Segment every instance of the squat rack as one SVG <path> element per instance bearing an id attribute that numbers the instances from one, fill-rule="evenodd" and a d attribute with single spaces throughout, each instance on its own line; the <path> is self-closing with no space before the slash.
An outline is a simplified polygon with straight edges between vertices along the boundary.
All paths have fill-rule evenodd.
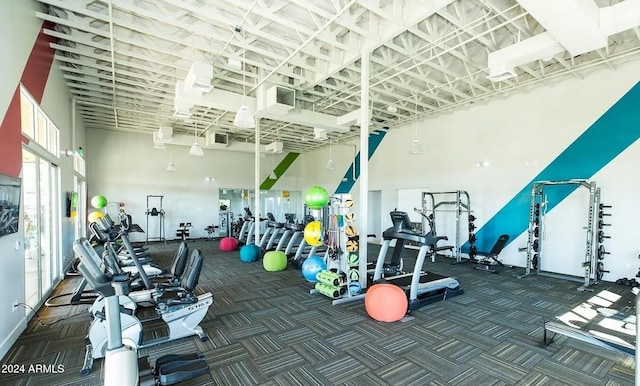
<path id="1" fill-rule="evenodd" d="M 429 219 L 423 217 L 422 222 L 423 231 L 427 229 L 427 225 L 431 225 L 431 230 L 433 237 L 437 236 L 436 229 L 436 212 L 449 212 L 453 211 L 455 214 L 455 244 L 453 247 L 453 255 L 458 263 L 462 263 L 461 246 L 462 242 L 460 232 L 460 222 L 462 214 L 466 214 L 468 222 L 471 214 L 470 199 L 468 192 L 461 190 L 442 192 L 422 192 L 422 211 L 429 214 Z M 448 196 L 455 195 L 455 200 L 448 200 L 436 201 L 436 196 Z M 445 209 L 446 206 L 453 206 L 453 209 Z M 431 224 L 427 224 L 428 219 Z"/>
<path id="2" fill-rule="evenodd" d="M 547 276 L 575 281 L 584 283 L 577 290 L 581 292 L 587 290 L 593 291 L 589 287 L 599 282 L 603 272 L 599 272 L 596 255 L 597 249 L 596 241 L 597 227 L 600 226 L 596 218 L 600 204 L 600 190 L 593 181 L 573 179 L 571 180 L 545 181 L 534 182 L 532 186 L 528 228 L 527 255 L 525 274 L 518 277 L 521 278 L 533 275 Z M 589 189 L 589 197 L 588 218 L 586 228 L 586 247 L 584 260 L 582 264 L 584 271 L 584 276 L 580 277 L 541 270 L 541 261 L 543 254 L 542 243 L 539 238 L 544 232 L 544 223 L 543 218 L 546 212 L 548 203 L 544 194 L 544 188 L 552 185 L 575 185 Z"/>

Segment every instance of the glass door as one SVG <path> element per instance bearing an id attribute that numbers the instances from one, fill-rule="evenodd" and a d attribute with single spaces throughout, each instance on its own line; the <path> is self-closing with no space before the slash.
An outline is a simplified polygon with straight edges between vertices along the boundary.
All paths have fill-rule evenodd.
<path id="1" fill-rule="evenodd" d="M 23 191 L 24 213 L 25 263 L 25 303 L 32 307 L 36 307 L 44 295 L 51 289 L 54 278 L 58 272 L 55 257 L 59 255 L 59 232 L 56 220 L 59 216 L 58 199 L 58 168 L 50 162 L 23 148 Z"/>

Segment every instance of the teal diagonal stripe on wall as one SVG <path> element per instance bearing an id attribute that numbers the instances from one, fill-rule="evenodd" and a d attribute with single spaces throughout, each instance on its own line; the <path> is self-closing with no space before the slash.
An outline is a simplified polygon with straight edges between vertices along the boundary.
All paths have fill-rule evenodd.
<path id="1" fill-rule="evenodd" d="M 260 190 L 267 190 L 271 189 L 274 185 L 282 176 L 286 171 L 294 162 L 298 157 L 301 153 L 289 152 L 283 159 L 275 168 L 273 171 L 276 175 L 276 179 L 271 179 L 267 177 L 260 186 Z"/>
<path id="2" fill-rule="evenodd" d="M 623 151 L 640 138 L 640 81 L 619 100 L 532 180 L 527 183 L 518 193 L 477 232 L 478 240 L 476 244 L 481 251 L 489 251 L 500 234 L 510 234 L 510 243 L 528 228 L 529 210 L 532 184 L 536 181 L 579 179 L 589 179 Z M 548 211 L 556 206 L 577 188 L 576 184 L 566 186 L 555 186 L 549 189 L 545 188 L 545 193 L 548 193 Z M 468 242 L 462 248 L 468 251 Z"/>
<path id="3" fill-rule="evenodd" d="M 353 163 L 350 166 L 345 174 L 343 179 L 337 188 L 334 194 L 345 194 L 350 192 L 360 174 L 360 152 L 358 152 Z M 368 160 L 370 159 L 382 141 L 386 134 L 386 130 L 369 134 L 368 143 L 369 150 L 368 153 Z M 354 177 L 354 168 L 355 170 L 355 180 Z"/>

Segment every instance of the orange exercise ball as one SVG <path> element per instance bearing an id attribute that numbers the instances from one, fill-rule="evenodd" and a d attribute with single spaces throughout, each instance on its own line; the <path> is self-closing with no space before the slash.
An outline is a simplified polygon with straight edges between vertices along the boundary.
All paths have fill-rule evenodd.
<path id="1" fill-rule="evenodd" d="M 375 320 L 383 322 L 393 322 L 401 320 L 406 314 L 408 310 L 408 299 L 403 289 L 393 284 L 375 284 L 368 289 L 365 296 L 365 308 L 368 315 Z"/>

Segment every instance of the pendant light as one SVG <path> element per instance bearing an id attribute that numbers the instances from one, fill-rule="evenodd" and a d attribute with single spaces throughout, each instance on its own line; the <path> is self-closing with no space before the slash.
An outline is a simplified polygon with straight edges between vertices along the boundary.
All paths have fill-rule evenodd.
<path id="1" fill-rule="evenodd" d="M 194 135 L 194 142 L 190 149 L 189 154 L 193 156 L 204 156 L 204 153 L 202 148 L 198 142 L 197 137 L 198 139 L 197 132 L 197 121 L 195 122 Z"/>
<path id="2" fill-rule="evenodd" d="M 246 35 L 242 29 L 243 35 L 243 64 L 242 68 L 243 82 L 243 103 L 238 110 L 235 116 L 233 124 L 238 127 L 251 129 L 255 128 L 255 119 L 252 112 L 246 104 L 246 72 L 247 68 L 246 61 Z M 236 31 L 240 32 L 241 27 L 237 27 Z"/>
<path id="3" fill-rule="evenodd" d="M 176 171 L 176 167 L 172 160 L 172 149 L 173 148 L 169 147 L 170 153 L 170 159 L 166 169 L 167 172 L 174 172 Z"/>
<path id="4" fill-rule="evenodd" d="M 335 164 L 333 160 L 332 159 L 332 142 L 330 137 L 329 139 L 329 160 L 327 161 L 326 168 L 329 171 L 333 171 L 335 168 Z"/>
<path id="5" fill-rule="evenodd" d="M 418 137 L 418 127 L 417 123 L 418 117 L 417 110 L 418 112 L 418 96 L 416 93 L 415 97 L 414 130 L 415 131 L 414 136 L 415 134 L 414 139 L 411 144 L 410 147 L 410 153 L 414 155 L 417 155 L 422 154 L 423 150 L 422 149 L 422 145 L 419 140 Z"/>

